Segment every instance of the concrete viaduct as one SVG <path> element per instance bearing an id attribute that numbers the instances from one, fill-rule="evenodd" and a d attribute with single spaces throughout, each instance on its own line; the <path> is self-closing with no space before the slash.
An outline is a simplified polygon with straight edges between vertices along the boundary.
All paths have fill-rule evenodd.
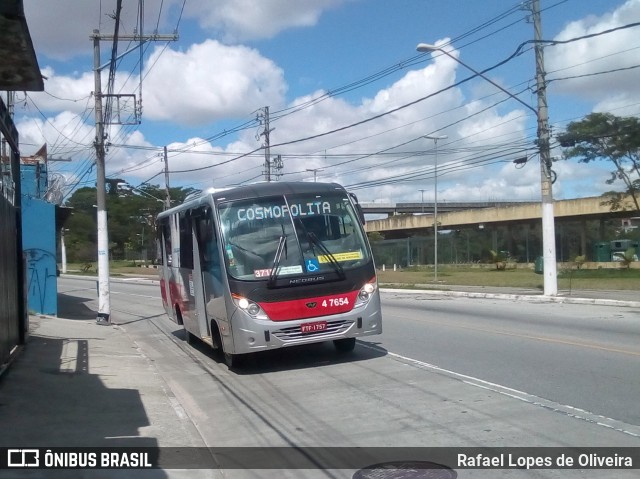
<path id="1" fill-rule="evenodd" d="M 444 230 L 515 225 L 520 224 L 534 224 L 541 221 L 541 202 L 531 202 L 529 203 L 503 203 L 496 206 L 482 206 L 477 203 L 470 203 L 474 208 L 451 208 L 451 203 L 447 212 L 447 203 L 438 204 L 438 227 Z M 621 210 L 611 211 L 610 205 L 605 203 L 607 198 L 601 196 L 554 201 L 554 214 L 556 222 L 571 221 L 602 220 L 616 218 L 622 219 L 640 216 L 630 198 L 623 201 Z M 402 238 L 433 228 L 434 219 L 433 214 L 414 214 L 421 211 L 422 204 L 411 204 L 413 214 L 395 214 L 384 219 L 368 220 L 365 226 L 367 232 L 379 232 L 384 234 L 386 238 Z M 382 204 L 373 208 L 373 204 L 363 205 L 365 214 L 384 213 Z M 433 213 L 432 204 L 425 206 L 425 213 Z M 463 206 L 464 204 L 454 204 L 454 206 Z"/>

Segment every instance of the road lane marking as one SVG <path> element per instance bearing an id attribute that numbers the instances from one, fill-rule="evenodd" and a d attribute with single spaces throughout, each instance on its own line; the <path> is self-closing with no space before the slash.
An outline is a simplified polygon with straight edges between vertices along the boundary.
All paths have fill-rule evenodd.
<path id="1" fill-rule="evenodd" d="M 161 298 L 157 295 L 146 295 L 129 293 L 123 292 L 111 291 L 110 293 L 114 295 L 118 295 L 131 296 L 146 298 L 156 299 L 160 299 Z"/>
<path id="2" fill-rule="evenodd" d="M 401 355 L 390 351 L 386 351 L 387 355 L 401 362 L 408 364 L 462 381 L 466 384 L 495 392 L 502 395 L 575 418 L 620 432 L 631 436 L 640 438 L 640 427 L 600 415 L 569 405 L 565 405 L 530 394 L 519 390 L 439 367 L 435 365 Z M 359 341 L 360 346 L 380 352 L 381 348 Z"/>

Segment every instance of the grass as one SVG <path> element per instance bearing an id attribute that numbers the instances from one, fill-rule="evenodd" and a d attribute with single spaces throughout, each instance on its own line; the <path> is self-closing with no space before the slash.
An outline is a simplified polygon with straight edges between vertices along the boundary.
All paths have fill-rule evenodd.
<path id="1" fill-rule="evenodd" d="M 498 270 L 490 267 L 486 268 L 452 267 L 442 266 L 438 270 L 438 287 L 445 287 L 450 285 L 529 288 L 543 290 L 543 276 L 525 268 Z M 614 290 L 640 290 L 640 270 L 636 269 L 558 269 L 558 288 L 563 289 Z M 417 268 L 413 267 L 399 271 L 378 271 L 378 280 L 381 285 L 401 284 L 410 286 L 418 284 L 425 285 L 432 284 L 435 288 L 433 268 Z"/>
<path id="2" fill-rule="evenodd" d="M 497 270 L 491 264 L 484 267 L 472 267 L 440 265 L 438 271 L 438 284 L 434 283 L 433 267 L 413 267 L 395 271 L 378 271 L 378 281 L 382 286 L 399 285 L 406 287 L 415 287 L 415 285 L 430 285 L 434 288 L 445 288 L 449 285 L 528 288 L 543 290 L 543 276 L 528 268 L 511 268 L 504 270 Z M 640 269 L 624 269 L 620 268 L 600 269 L 578 269 L 566 267 L 560 264 L 558 268 L 558 289 L 612 290 L 640 290 Z M 150 268 L 142 268 L 129 261 L 115 261 L 110 263 L 110 274 L 114 276 L 131 274 L 136 275 L 158 277 L 158 270 Z M 67 264 L 68 271 L 77 274 L 97 275 L 97 264 L 93 262 L 87 271 L 82 271 L 85 264 Z"/>
<path id="3" fill-rule="evenodd" d="M 132 261 L 111 261 L 109 267 L 109 272 L 111 276 L 115 276 L 131 274 L 145 276 L 158 276 L 158 270 L 153 268 L 142 268 L 138 266 Z M 67 264 L 67 271 L 70 273 L 84 275 L 95 276 L 97 273 L 97 262 L 92 262 L 90 263 L 71 263 Z"/>

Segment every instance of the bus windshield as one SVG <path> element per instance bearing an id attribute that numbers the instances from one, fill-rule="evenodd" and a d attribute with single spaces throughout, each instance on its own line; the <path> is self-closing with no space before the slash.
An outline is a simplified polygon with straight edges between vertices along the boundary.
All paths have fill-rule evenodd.
<path id="1" fill-rule="evenodd" d="M 285 195 L 245 200 L 222 202 L 218 205 L 226 261 L 229 273 L 234 278 L 244 280 L 272 280 L 276 277 L 314 275 L 333 272 L 343 277 L 345 271 L 362 265 L 370 260 L 361 226 L 350 199 L 343 192 L 311 195 Z"/>

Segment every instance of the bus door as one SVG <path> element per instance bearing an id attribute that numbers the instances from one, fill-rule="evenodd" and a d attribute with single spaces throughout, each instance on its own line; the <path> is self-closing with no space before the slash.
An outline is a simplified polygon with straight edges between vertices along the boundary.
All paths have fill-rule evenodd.
<path id="1" fill-rule="evenodd" d="M 201 234 L 201 223 L 206 214 L 206 208 L 199 208 L 192 211 L 189 217 L 189 240 L 186 241 L 189 245 L 188 292 L 188 304 L 189 325 L 185 317 L 185 325 L 189 331 L 201 338 L 210 337 L 210 330 L 205 310 L 205 304 L 202 268 L 202 243 L 199 237 Z"/>
<path id="2" fill-rule="evenodd" d="M 224 289 L 223 272 L 219 238 L 213 216 L 212 208 L 204 207 L 197 212 L 194 219 L 195 233 L 201 269 L 200 276 L 202 280 L 202 289 L 204 309 L 207 319 L 207 327 L 210 327 L 210 320 L 221 321 L 226 321 L 227 314 L 224 296 Z"/>
<path id="3" fill-rule="evenodd" d="M 169 317 L 175 320 L 172 304 L 171 283 L 171 272 L 170 267 L 171 245 L 169 217 L 165 217 L 158 222 L 157 233 L 157 262 L 160 266 L 160 279 L 161 293 L 163 305 Z"/>

